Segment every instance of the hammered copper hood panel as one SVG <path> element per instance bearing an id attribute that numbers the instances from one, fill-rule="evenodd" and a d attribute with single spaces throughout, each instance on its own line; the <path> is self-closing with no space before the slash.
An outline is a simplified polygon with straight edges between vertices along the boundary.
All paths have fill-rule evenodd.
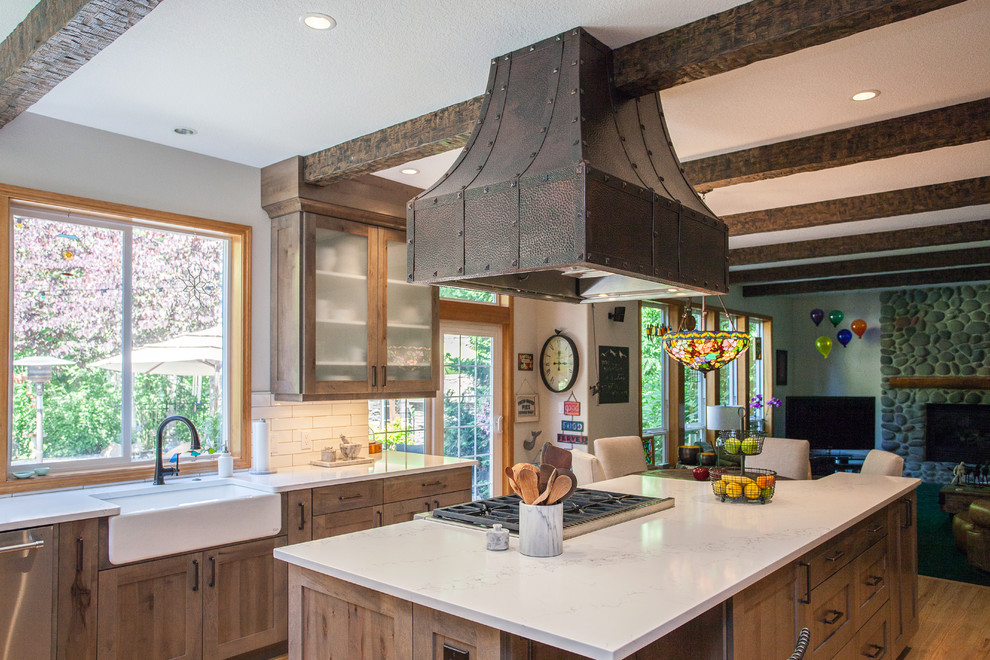
<path id="1" fill-rule="evenodd" d="M 493 60 L 481 117 L 462 155 L 438 183 L 408 203 L 409 275 L 411 281 L 459 286 L 572 302 L 657 297 L 674 288 L 712 294 L 727 292 L 727 227 L 706 206 L 685 178 L 667 133 L 657 93 L 634 99 L 621 96 L 611 85 L 611 51 L 580 27 Z"/>

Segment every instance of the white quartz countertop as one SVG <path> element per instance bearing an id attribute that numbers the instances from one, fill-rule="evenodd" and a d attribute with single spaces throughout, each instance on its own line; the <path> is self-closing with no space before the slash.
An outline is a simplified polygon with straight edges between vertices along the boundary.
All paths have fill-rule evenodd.
<path id="1" fill-rule="evenodd" d="M 165 488 L 184 488 L 211 483 L 233 483 L 273 493 L 374 479 L 404 473 L 422 473 L 474 465 L 477 461 L 438 456 L 397 452 L 384 452 L 382 458 L 370 464 L 329 468 L 314 466 L 301 466 L 290 468 L 280 468 L 276 473 L 265 475 L 253 475 L 246 471 L 236 472 L 234 477 L 222 479 L 215 475 L 194 475 L 166 478 Z M 150 480 L 120 484 L 101 484 L 80 488 L 38 493 L 19 494 L 0 497 L 0 531 L 4 531 L 90 518 L 118 515 L 120 511 L 117 505 L 95 498 L 94 493 L 124 495 L 129 491 L 147 489 L 151 484 Z"/>
<path id="2" fill-rule="evenodd" d="M 511 538 L 509 552 L 486 552 L 484 531 L 424 519 L 276 549 L 275 556 L 284 561 L 502 630 L 597 659 L 622 658 L 647 645 L 916 488 L 919 479 L 839 473 L 814 481 L 778 481 L 773 501 L 765 505 L 716 501 L 709 483 L 633 475 L 592 485 L 603 490 L 676 498 L 674 508 L 564 541 L 564 554 L 554 558 L 529 558 L 518 553 L 518 538 Z"/>

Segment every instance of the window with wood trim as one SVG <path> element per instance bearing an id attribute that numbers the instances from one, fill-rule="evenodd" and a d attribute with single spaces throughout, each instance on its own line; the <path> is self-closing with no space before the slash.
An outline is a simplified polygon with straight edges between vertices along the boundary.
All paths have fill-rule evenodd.
<path id="1" fill-rule="evenodd" d="M 10 300 L 4 345 L 13 366 L 6 380 L 5 415 L 11 431 L 6 440 L 5 476 L 24 476 L 38 466 L 52 468 L 44 482 L 50 487 L 60 485 L 60 475 L 85 484 L 87 475 L 102 474 L 96 481 L 106 481 L 109 472 L 151 465 L 158 426 L 167 415 L 180 414 L 193 420 L 204 446 L 198 456 L 188 453 L 190 439 L 184 426 L 173 424 L 163 438 L 165 456 L 183 454 L 183 466 L 206 463 L 205 458 L 226 446 L 247 466 L 243 440 L 247 410 L 246 375 L 249 371 L 246 311 L 250 287 L 246 280 L 250 228 L 153 212 L 141 218 L 132 209 L 94 202 L 92 208 L 51 203 L 58 196 L 15 189 L 19 195 L 0 197 L 7 222 L 2 256 L 11 279 L 2 281 Z"/>

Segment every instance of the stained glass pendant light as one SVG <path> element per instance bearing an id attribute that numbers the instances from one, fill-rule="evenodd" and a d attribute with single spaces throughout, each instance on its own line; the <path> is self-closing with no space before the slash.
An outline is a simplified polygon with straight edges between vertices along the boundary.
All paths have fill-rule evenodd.
<path id="1" fill-rule="evenodd" d="M 662 338 L 663 348 L 668 355 L 688 368 L 704 373 L 717 369 L 737 358 L 748 348 L 750 340 L 749 335 L 739 330 L 719 331 L 704 330 L 705 318 L 705 303 L 702 297 L 702 330 L 684 330 L 666 333 Z"/>

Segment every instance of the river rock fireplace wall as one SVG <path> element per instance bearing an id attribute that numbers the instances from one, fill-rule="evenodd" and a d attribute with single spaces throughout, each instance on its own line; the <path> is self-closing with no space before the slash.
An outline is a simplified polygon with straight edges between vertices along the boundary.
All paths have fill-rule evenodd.
<path id="1" fill-rule="evenodd" d="M 990 389 L 980 386 L 970 389 L 958 388 L 958 378 L 990 378 L 990 284 L 881 292 L 881 400 L 881 447 L 905 457 L 905 476 L 918 477 L 928 482 L 949 483 L 953 462 L 928 460 L 926 453 L 926 404 L 990 404 Z M 896 386 L 899 378 L 930 379 L 904 387 Z"/>

